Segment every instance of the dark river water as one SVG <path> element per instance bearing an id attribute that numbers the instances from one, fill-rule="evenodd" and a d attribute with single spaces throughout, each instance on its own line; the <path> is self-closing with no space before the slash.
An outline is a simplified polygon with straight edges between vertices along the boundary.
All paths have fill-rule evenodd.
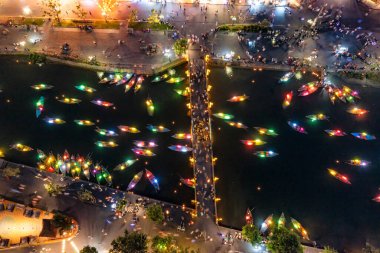
<path id="1" fill-rule="evenodd" d="M 293 79 L 284 85 L 277 82 L 284 73 L 272 71 L 259 72 L 233 69 L 232 77 L 226 74 L 225 68 L 212 69 L 210 81 L 213 86 L 212 97 L 214 104 L 213 112 L 220 111 L 234 115 L 236 121 L 240 121 L 249 127 L 247 130 L 234 128 L 219 119 L 213 118 L 214 155 L 218 157 L 215 172 L 221 179 L 217 184 L 217 194 L 222 198 L 218 210 L 225 224 L 243 225 L 246 208 L 255 208 L 253 214 L 258 225 L 271 214 L 278 218 L 283 211 L 289 223 L 291 216 L 303 224 L 308 231 L 311 239 L 343 249 L 359 249 L 368 238 L 373 243 L 380 243 L 380 204 L 370 200 L 379 192 L 380 182 L 379 150 L 380 146 L 378 141 L 363 141 L 350 136 L 330 138 L 323 130 L 339 128 L 347 132 L 365 131 L 380 136 L 380 112 L 376 103 L 380 97 L 380 90 L 375 88 L 362 88 L 357 85 L 348 85 L 359 90 L 362 98 L 357 104 L 371 111 L 366 115 L 360 118 L 346 112 L 348 105 L 341 103 L 331 104 L 326 92 L 318 92 L 307 97 L 300 97 L 296 95 L 299 86 L 315 78 L 310 75 L 298 80 Z M 357 157 L 373 162 L 368 168 L 352 167 L 344 164 L 336 165 L 335 160 L 348 160 Z M 327 173 L 327 167 L 333 167 L 350 178 L 352 186 L 341 183 Z M 249 148 L 240 143 L 240 139 L 252 139 L 259 137 L 268 144 L 254 148 Z M 253 126 L 272 128 L 280 135 L 276 137 L 259 136 Z M 280 154 L 276 157 L 264 159 L 256 157 L 253 151 L 271 149 Z M 322 112 L 330 117 L 330 121 L 309 122 L 304 116 Z M 283 93 L 294 90 L 293 103 L 287 110 L 282 109 Z M 310 134 L 305 135 L 298 133 L 288 126 L 287 120 L 298 121 Z M 243 94 L 250 95 L 249 100 L 236 104 L 225 101 L 233 96 Z M 331 77 L 335 84 L 344 84 L 341 80 Z"/>
<path id="2" fill-rule="evenodd" d="M 218 158 L 214 172 L 220 179 L 217 183 L 217 195 L 222 199 L 218 206 L 218 215 L 224 219 L 221 223 L 238 228 L 244 223 L 244 215 L 247 207 L 254 208 L 253 215 L 258 226 L 270 213 L 277 217 L 283 212 L 290 223 L 290 216 L 300 221 L 308 231 L 311 239 L 343 249 L 359 249 L 368 238 L 371 242 L 380 242 L 380 204 L 370 200 L 380 191 L 380 172 L 379 141 L 362 141 L 349 136 L 332 138 L 323 133 L 324 129 L 340 128 L 348 132 L 366 131 L 380 137 L 380 112 L 376 103 L 380 96 L 380 89 L 350 85 L 359 90 L 362 98 L 358 104 L 369 110 L 369 114 L 359 118 L 347 113 L 347 105 L 340 103 L 331 106 L 326 93 L 320 92 L 305 98 L 294 96 L 293 104 L 284 111 L 281 106 L 284 92 L 290 90 L 296 91 L 301 84 L 314 79 L 311 75 L 279 85 L 278 80 L 284 73 L 273 71 L 256 72 L 234 69 L 232 76 L 226 74 L 223 68 L 212 69 L 210 80 L 213 87 L 211 91 L 214 112 L 220 111 L 234 115 L 236 119 L 250 127 L 246 130 L 234 128 L 217 118 L 213 118 L 214 155 Z M 145 178 L 134 189 L 138 193 L 176 203 L 190 205 L 194 190 L 179 185 L 179 177 L 192 177 L 192 169 L 189 162 L 189 155 L 172 151 L 166 147 L 175 144 L 187 144 L 170 136 L 177 132 L 190 132 L 190 119 L 187 115 L 186 100 L 173 91 L 177 88 L 183 88 L 185 84 L 150 83 L 150 78 L 146 79 L 140 92 L 136 94 L 132 92 L 125 94 L 122 87 L 100 85 L 95 72 L 59 65 L 48 65 L 41 67 L 15 62 L 15 58 L 2 58 L 0 62 L 0 148 L 4 150 L 8 160 L 33 165 L 37 162 L 36 152 L 22 153 L 7 149 L 9 145 L 18 142 L 49 152 L 62 153 L 66 149 L 71 153 L 85 155 L 90 154 L 94 161 L 99 161 L 109 169 L 114 176 L 114 185 L 124 189 L 135 174 L 145 168 L 153 172 L 160 182 L 161 190 L 157 193 Z M 134 140 L 154 140 L 160 145 L 152 150 L 158 155 L 152 158 L 142 158 L 124 172 L 112 172 L 114 167 L 126 159 L 135 157 L 131 150 Z M 95 121 L 98 127 L 117 130 L 117 125 L 133 125 L 141 130 L 141 134 L 120 133 L 119 137 L 103 138 L 94 131 L 95 127 L 77 126 L 74 119 L 89 119 Z M 354 157 L 359 157 L 372 162 L 370 166 L 361 168 L 335 163 L 335 160 L 348 160 Z M 351 186 L 342 183 L 329 175 L 327 167 L 333 167 L 350 178 Z M 267 144 L 256 148 L 248 148 L 241 143 L 240 139 L 251 139 L 256 137 L 266 140 Z M 311 123 L 305 119 L 305 115 L 322 112 L 330 117 L 329 121 Z M 273 128 L 280 134 L 276 137 L 259 136 L 253 126 Z M 305 127 L 309 134 L 303 136 L 286 125 L 288 120 L 296 120 Z M 253 155 L 254 151 L 270 149 L 280 154 L 275 158 L 261 159 Z M 63 95 L 75 97 L 83 101 L 77 105 L 66 105 L 57 101 L 56 97 Z M 35 116 L 35 103 L 41 95 L 45 97 L 45 110 L 38 120 Z M 115 103 L 116 109 L 99 107 L 89 102 L 96 97 Z M 120 145 L 114 149 L 100 148 L 95 145 L 95 141 L 112 139 Z M 170 133 L 153 133 L 146 129 L 146 124 L 163 125 L 170 129 Z M 42 120 L 45 116 L 60 117 L 67 122 L 62 125 L 49 125 Z M 156 111 L 153 117 L 149 116 L 144 102 L 148 96 L 154 101 Z M 87 94 L 74 88 L 77 84 L 85 84 L 98 89 L 94 94 Z M 30 86 L 41 82 L 55 86 L 52 90 L 34 91 Z M 242 94 L 250 96 L 248 100 L 235 104 L 225 101 L 231 97 Z M 177 69 L 178 75 L 184 76 L 184 69 Z M 342 84 L 341 80 L 332 80 L 338 84 Z"/>

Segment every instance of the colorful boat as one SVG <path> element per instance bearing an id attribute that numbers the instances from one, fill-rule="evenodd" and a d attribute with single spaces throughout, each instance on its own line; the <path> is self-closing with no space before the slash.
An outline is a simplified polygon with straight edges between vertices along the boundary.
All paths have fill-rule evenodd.
<path id="1" fill-rule="evenodd" d="M 106 107 L 110 107 L 114 105 L 113 103 L 105 101 L 98 99 L 94 100 L 93 100 L 90 102 L 96 105 Z"/>
<path id="2" fill-rule="evenodd" d="M 189 89 L 182 89 L 184 90 L 178 89 L 174 89 L 175 92 L 180 95 L 186 97 L 188 97 L 190 94 L 188 90 Z"/>
<path id="3" fill-rule="evenodd" d="M 307 131 L 301 126 L 296 123 L 297 122 L 288 121 L 288 125 L 294 130 L 298 132 L 303 134 L 307 134 Z"/>
<path id="4" fill-rule="evenodd" d="M 170 149 L 174 151 L 186 153 L 187 152 L 189 152 L 193 150 L 192 148 L 187 146 L 181 145 L 172 145 L 168 147 Z"/>
<path id="5" fill-rule="evenodd" d="M 138 148 L 133 148 L 132 150 L 136 155 L 150 157 L 155 156 L 156 154 L 152 152 L 152 151 L 148 149 Z"/>
<path id="6" fill-rule="evenodd" d="M 39 160 L 44 160 L 46 157 L 46 155 L 42 150 L 38 149 L 36 150 L 37 154 Z"/>
<path id="7" fill-rule="evenodd" d="M 257 130 L 259 134 L 263 135 L 274 136 L 274 137 L 279 135 L 272 129 L 265 128 L 259 127 L 255 127 L 253 128 Z"/>
<path id="8" fill-rule="evenodd" d="M 138 159 L 129 159 L 131 160 L 126 160 L 126 161 L 117 165 L 114 169 L 114 170 L 118 170 L 122 171 L 133 165 L 134 163 L 138 161 Z"/>
<path id="9" fill-rule="evenodd" d="M 295 74 L 293 72 L 289 72 L 287 73 L 283 76 L 280 78 L 279 82 L 288 82 Z"/>
<path id="10" fill-rule="evenodd" d="M 132 180 L 130 182 L 127 188 L 127 192 L 128 191 L 132 190 L 141 179 L 143 175 L 144 171 L 140 171 L 140 172 L 134 175 Z"/>
<path id="11" fill-rule="evenodd" d="M 156 126 L 149 124 L 147 125 L 147 129 L 153 132 L 167 132 L 171 131 L 167 128 L 166 128 L 163 126 L 162 125 Z"/>
<path id="12" fill-rule="evenodd" d="M 143 80 L 144 80 L 143 76 L 139 76 L 137 79 L 137 81 L 134 89 L 134 93 L 136 93 L 141 89 Z"/>
<path id="13" fill-rule="evenodd" d="M 365 167 L 369 165 L 370 163 L 369 161 L 358 159 L 352 159 L 344 162 L 346 163 L 353 166 Z"/>
<path id="14" fill-rule="evenodd" d="M 267 151 L 258 151 L 254 153 L 257 156 L 261 158 L 267 158 L 274 157 L 278 155 L 278 153 L 274 152 L 271 150 Z"/>
<path id="15" fill-rule="evenodd" d="M 286 220 L 285 217 L 284 213 L 282 212 L 278 221 L 278 228 L 285 227 Z"/>
<path id="16" fill-rule="evenodd" d="M 41 114 L 44 109 L 44 98 L 42 95 L 36 103 L 36 118 L 38 118 Z"/>
<path id="17" fill-rule="evenodd" d="M 151 148 L 159 146 L 154 142 L 152 141 L 146 141 L 136 140 L 132 143 L 134 143 L 134 145 L 140 148 Z"/>
<path id="18" fill-rule="evenodd" d="M 82 126 L 90 126 L 95 125 L 95 123 L 89 120 L 74 120 L 75 123 Z"/>
<path id="19" fill-rule="evenodd" d="M 218 113 L 213 114 L 213 116 L 214 116 L 221 119 L 226 120 L 230 120 L 234 118 L 234 117 L 233 115 L 220 112 Z"/>
<path id="20" fill-rule="evenodd" d="M 272 214 L 268 216 L 261 225 L 260 231 L 262 234 L 266 232 L 268 229 L 273 223 L 273 214 Z"/>
<path id="21" fill-rule="evenodd" d="M 356 107 L 354 107 L 348 110 L 347 111 L 347 112 L 355 115 L 359 115 L 360 116 L 365 114 L 368 113 L 368 110 L 363 109 Z"/>
<path id="22" fill-rule="evenodd" d="M 118 144 L 113 141 L 98 141 L 94 143 L 99 147 L 112 148 L 119 146 L 118 145 Z"/>
<path id="23" fill-rule="evenodd" d="M 243 95 L 235 96 L 234 96 L 227 100 L 229 102 L 242 102 L 248 99 L 250 97 L 244 94 Z"/>
<path id="24" fill-rule="evenodd" d="M 125 90 L 124 92 L 126 93 L 135 85 L 137 78 L 136 74 L 135 76 L 134 76 L 127 82 L 125 86 Z"/>
<path id="25" fill-rule="evenodd" d="M 147 111 L 149 116 L 153 116 L 155 108 L 153 103 L 152 99 L 148 97 L 148 99 L 146 101 Z"/>
<path id="26" fill-rule="evenodd" d="M 289 106 L 290 106 L 293 96 L 293 91 L 291 91 L 287 93 L 286 92 L 284 100 L 282 104 L 283 109 L 285 109 Z"/>
<path id="27" fill-rule="evenodd" d="M 303 227 L 300 222 L 299 222 L 293 218 L 291 218 L 291 222 L 295 230 L 299 232 L 303 238 L 303 239 L 310 240 L 307 232 Z"/>
<path id="28" fill-rule="evenodd" d="M 112 177 L 106 168 L 102 167 L 102 172 L 101 174 L 103 178 L 107 183 L 109 185 L 113 184 L 112 183 Z"/>
<path id="29" fill-rule="evenodd" d="M 253 216 L 251 211 L 248 207 L 246 212 L 245 219 L 247 225 L 252 225 L 253 223 Z"/>
<path id="30" fill-rule="evenodd" d="M 77 104 L 81 102 L 81 100 L 76 98 L 73 98 L 65 97 L 61 99 L 58 99 L 59 102 L 67 104 Z"/>
<path id="31" fill-rule="evenodd" d="M 323 130 L 327 133 L 328 133 L 329 136 L 336 136 L 341 137 L 346 135 L 347 134 L 343 131 L 338 129 L 325 129 L 327 130 Z"/>
<path id="32" fill-rule="evenodd" d="M 365 132 L 355 132 L 350 134 L 359 139 L 370 141 L 371 140 L 376 140 L 376 137 L 373 135 L 368 134 Z"/>
<path id="33" fill-rule="evenodd" d="M 352 185 L 351 184 L 351 183 L 348 178 L 348 177 L 339 173 L 335 170 L 331 168 L 329 168 L 327 169 L 330 174 L 337 179 L 342 182 L 346 184 Z"/>
<path id="34" fill-rule="evenodd" d="M 266 142 L 259 139 L 250 139 L 248 140 L 241 140 L 241 141 L 244 145 L 251 146 L 257 146 L 264 145 Z"/>
<path id="35" fill-rule="evenodd" d="M 175 69 L 169 69 L 168 72 L 169 75 L 171 76 L 175 75 L 176 72 Z"/>
<path id="36" fill-rule="evenodd" d="M 118 128 L 123 132 L 127 132 L 136 134 L 137 133 L 141 133 L 139 132 L 141 131 L 136 128 L 131 126 L 123 125 L 119 125 Z"/>
<path id="37" fill-rule="evenodd" d="M 104 136 L 111 137 L 118 136 L 118 134 L 114 131 L 112 130 L 102 129 L 98 127 L 94 130 L 97 132 L 101 135 Z"/>
<path id="38" fill-rule="evenodd" d="M 146 173 L 146 176 L 151 184 L 152 184 L 156 191 L 159 191 L 160 190 L 158 181 L 156 177 L 154 176 L 152 172 L 147 169 L 145 169 Z"/>
<path id="39" fill-rule="evenodd" d="M 65 121 L 59 118 L 57 118 L 45 117 L 44 120 L 46 122 L 49 124 L 53 124 L 57 125 L 66 123 Z"/>
<path id="40" fill-rule="evenodd" d="M 372 199 L 372 200 L 376 202 L 380 203 L 380 194 L 379 194 Z"/>
<path id="41" fill-rule="evenodd" d="M 314 93 L 318 90 L 319 86 L 311 86 L 309 87 L 305 90 L 301 91 L 298 95 L 299 96 L 306 96 L 310 95 Z"/>
<path id="42" fill-rule="evenodd" d="M 33 150 L 34 149 L 26 145 L 24 145 L 20 143 L 17 143 L 10 146 L 11 149 L 14 149 L 21 152 L 28 152 Z"/>
<path id="43" fill-rule="evenodd" d="M 160 82 L 164 80 L 165 79 L 161 76 L 155 76 L 152 80 L 151 82 L 154 83 Z"/>
<path id="44" fill-rule="evenodd" d="M 82 84 L 80 85 L 75 86 L 76 89 L 89 93 L 92 93 L 96 91 L 96 89 Z"/>
<path id="45" fill-rule="evenodd" d="M 247 129 L 248 127 L 242 123 L 240 122 L 231 121 L 227 121 L 226 123 L 231 126 L 237 128 L 243 129 Z"/>
<path id="46" fill-rule="evenodd" d="M 45 90 L 52 89 L 54 86 L 41 83 L 39 84 L 33 85 L 30 87 L 36 90 Z"/>
<path id="47" fill-rule="evenodd" d="M 178 83 L 182 82 L 185 78 L 183 77 L 172 77 L 167 80 L 166 81 L 166 82 L 171 84 Z"/>
<path id="48" fill-rule="evenodd" d="M 318 121 L 327 120 L 330 118 L 322 113 L 317 113 L 319 114 L 315 114 L 307 115 L 306 118 L 314 122 L 314 121 Z"/>
<path id="49" fill-rule="evenodd" d="M 194 178 L 187 178 L 185 179 L 181 177 L 180 180 L 181 183 L 191 188 L 195 188 L 196 183 Z"/>
<path id="50" fill-rule="evenodd" d="M 185 140 L 183 139 L 190 140 L 191 140 L 192 136 L 191 134 L 187 133 L 178 133 L 171 136 L 172 137 L 176 139 Z"/>

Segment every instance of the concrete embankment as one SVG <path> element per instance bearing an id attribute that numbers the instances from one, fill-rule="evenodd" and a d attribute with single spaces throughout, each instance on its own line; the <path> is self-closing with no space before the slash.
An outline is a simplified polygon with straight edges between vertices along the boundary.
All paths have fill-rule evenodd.
<path id="1" fill-rule="evenodd" d="M 178 66 L 186 63 L 188 61 L 184 58 L 177 58 L 168 63 L 158 65 L 156 64 L 105 64 L 103 63 L 91 64 L 82 59 L 66 56 L 46 54 L 45 52 L 33 52 L 40 54 L 45 55 L 48 63 L 53 63 L 62 64 L 70 66 L 75 67 L 96 71 L 115 72 L 132 72 L 137 74 L 150 75 L 158 74 L 167 70 Z M 23 51 L 0 51 L 0 55 L 7 56 L 27 56 L 31 54 L 31 52 Z"/>

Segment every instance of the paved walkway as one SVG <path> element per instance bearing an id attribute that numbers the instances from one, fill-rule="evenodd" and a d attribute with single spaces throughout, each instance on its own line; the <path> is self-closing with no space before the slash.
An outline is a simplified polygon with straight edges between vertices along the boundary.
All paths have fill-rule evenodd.
<path id="1" fill-rule="evenodd" d="M 194 173 L 196 180 L 196 185 L 195 189 L 196 195 L 196 206 L 198 217 L 207 217 L 214 221 L 217 221 L 217 213 L 215 199 L 215 188 L 214 179 L 213 156 L 211 134 L 211 126 L 209 106 L 209 100 L 207 87 L 206 66 L 205 60 L 201 58 L 202 56 L 198 43 L 189 47 L 190 77 L 190 88 L 191 92 L 190 96 L 191 108 L 191 119 L 194 164 Z"/>

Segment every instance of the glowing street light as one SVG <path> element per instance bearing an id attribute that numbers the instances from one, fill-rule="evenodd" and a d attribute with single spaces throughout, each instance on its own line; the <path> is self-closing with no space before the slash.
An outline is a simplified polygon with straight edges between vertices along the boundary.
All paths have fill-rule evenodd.
<path id="1" fill-rule="evenodd" d="M 24 6 L 26 7 L 23 7 L 22 11 L 24 15 L 30 15 L 32 12 L 29 6 Z"/>

